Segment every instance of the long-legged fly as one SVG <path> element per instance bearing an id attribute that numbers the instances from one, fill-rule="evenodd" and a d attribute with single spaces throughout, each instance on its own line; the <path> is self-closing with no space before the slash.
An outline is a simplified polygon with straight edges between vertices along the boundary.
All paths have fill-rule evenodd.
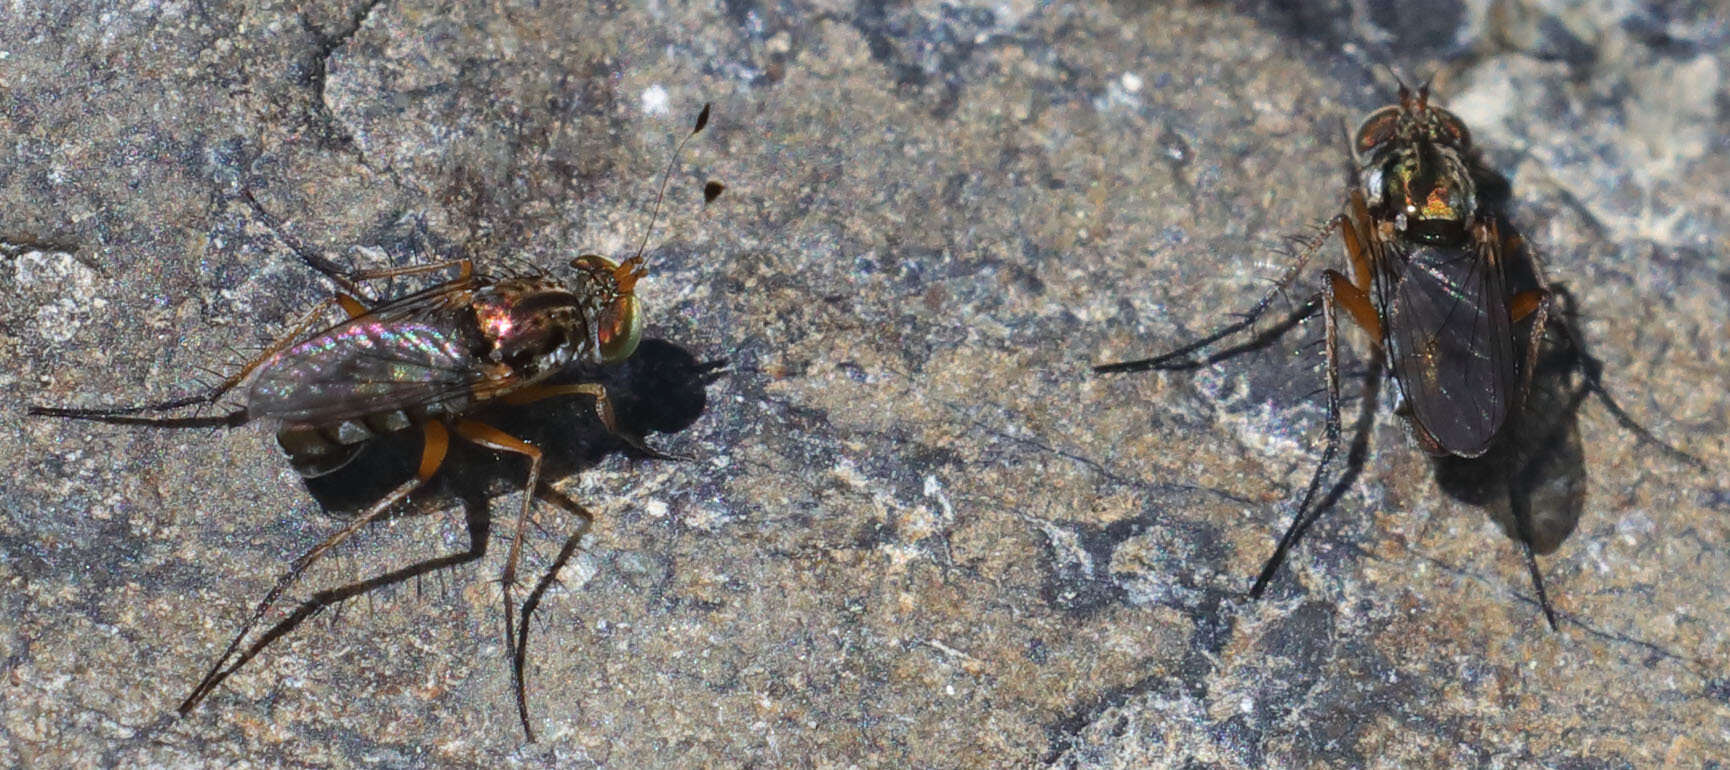
<path id="1" fill-rule="evenodd" d="M 1324 447 L 1291 521 L 1249 592 L 1259 598 L 1289 552 L 1325 508 L 1316 498 L 1340 445 L 1340 376 L 1337 315 L 1341 308 L 1377 345 L 1371 368 L 1390 372 L 1402 401 L 1396 408 L 1417 444 L 1434 457 L 1475 458 L 1485 454 L 1506 432 L 1525 403 L 1546 331 L 1554 326 L 1572 342 L 1575 338 L 1560 317 L 1551 317 L 1552 294 L 1535 259 L 1505 224 L 1493 193 L 1506 183 L 1483 165 L 1472 148 L 1469 131 L 1458 117 L 1430 102 L 1427 83 L 1414 92 L 1401 83 L 1397 103 L 1370 112 L 1350 138 L 1352 161 L 1345 209 L 1298 247 L 1296 257 L 1276 287 L 1234 322 L 1160 356 L 1093 367 L 1101 373 L 1193 369 L 1269 342 L 1319 310 L 1324 318 L 1327 398 Z M 1324 269 L 1319 292 L 1284 321 L 1250 341 L 1199 358 L 1196 354 L 1253 327 L 1336 231 L 1343 243 L 1350 274 Z M 1514 523 L 1539 603 L 1551 628 L 1557 625 L 1533 551 L 1530 523 L 1516 514 Z M 1530 288 L 1516 289 L 1509 280 L 1510 262 L 1518 253 L 1530 261 Z M 1625 416 L 1588 371 L 1589 385 L 1625 425 L 1655 442 Z"/>
<path id="2" fill-rule="evenodd" d="M 416 473 L 298 558 L 262 598 L 222 654 L 177 708 L 185 715 L 274 637 L 269 634 L 244 649 L 243 644 L 288 588 L 314 563 L 432 478 L 445 459 L 452 435 L 490 449 L 520 455 L 530 460 L 521 506 L 501 577 L 506 643 L 520 719 L 529 741 L 535 740 L 528 718 L 523 650 L 538 589 L 525 601 L 519 627 L 513 597 L 525 531 L 540 481 L 542 449 L 465 415 L 487 404 L 520 405 L 561 396 L 589 396 L 604 427 L 646 456 L 668 459 L 617 423 L 606 388 L 598 383 L 552 384 L 545 381 L 571 364 L 615 364 L 633 355 L 644 325 L 634 287 L 643 275 L 647 230 L 636 254 L 620 262 L 589 253 L 570 259 L 571 278 L 561 281 L 549 273 L 509 277 L 485 276 L 467 258 L 341 276 L 328 262 L 302 251 L 302 257 L 345 289 L 308 311 L 285 336 L 214 387 L 192 396 L 136 406 L 92 408 L 31 406 L 30 414 L 116 423 L 178 427 L 241 424 L 262 418 L 277 422 L 276 440 L 296 470 L 308 478 L 327 474 L 349 463 L 374 437 L 415 428 L 424 438 Z M 454 269 L 456 277 L 412 294 L 369 305 L 358 285 L 369 281 Z M 214 404 L 243 385 L 244 407 L 221 416 L 172 417 L 152 414 Z M 705 127 L 710 113 L 706 104 L 663 175 L 649 231 L 682 146 Z M 346 315 L 333 325 L 318 325 L 334 305 Z M 713 181 L 705 186 L 705 202 L 712 202 L 724 187 Z"/>

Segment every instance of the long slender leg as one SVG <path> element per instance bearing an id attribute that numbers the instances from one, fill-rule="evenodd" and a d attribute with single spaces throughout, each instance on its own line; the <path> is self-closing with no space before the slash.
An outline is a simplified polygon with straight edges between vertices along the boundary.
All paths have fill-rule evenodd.
<path id="1" fill-rule="evenodd" d="M 241 196 L 270 230 L 306 264 L 329 279 L 345 292 L 357 296 L 367 296 L 361 287 L 349 278 L 343 270 L 334 263 L 309 248 L 297 238 L 287 231 L 282 221 L 265 209 L 248 188 L 242 187 Z"/>
<path id="2" fill-rule="evenodd" d="M 1096 365 L 1093 371 L 1101 373 L 1133 372 L 1164 369 L 1191 368 L 1190 354 L 1236 334 L 1252 326 L 1290 286 L 1333 231 L 1346 224 L 1345 215 L 1340 215 L 1333 218 L 1314 235 L 1299 244 L 1298 253 L 1274 287 L 1237 320 L 1215 331 L 1166 353 L 1149 358 Z M 1316 311 L 1312 302 L 1305 305 L 1275 328 L 1281 334 Z M 1240 352 L 1250 346 L 1244 346 L 1231 352 Z"/>
<path id="3" fill-rule="evenodd" d="M 276 340 L 262 353 L 248 362 L 217 385 L 199 394 L 142 405 L 119 407 L 74 408 L 31 406 L 27 411 L 31 415 L 93 420 L 134 415 L 145 412 L 167 411 L 188 406 L 212 404 L 240 383 L 258 367 L 275 355 L 293 344 L 311 329 L 331 306 L 340 305 L 351 318 L 366 313 L 366 307 L 352 296 L 338 294 L 320 301 L 295 321 L 290 330 Z"/>
<path id="4" fill-rule="evenodd" d="M 213 680 L 209 692 L 229 674 L 241 668 L 270 645 L 325 609 L 335 606 L 340 614 L 344 602 L 357 596 L 368 595 L 374 590 L 480 559 L 485 555 L 489 533 L 487 520 L 482 517 L 471 517 L 469 524 L 470 548 L 464 552 L 428 560 L 354 583 L 316 592 L 285 617 L 272 625 L 262 633 L 237 656 L 224 672 Z"/>
<path id="5" fill-rule="evenodd" d="M 416 476 L 401 485 L 364 511 L 345 527 L 336 532 L 295 560 L 258 604 L 251 615 L 209 671 L 176 710 L 183 715 L 188 713 L 240 664 L 244 658 L 231 667 L 226 665 L 239 649 L 242 643 L 280 597 L 312 564 L 430 479 L 442 464 L 449 445 L 449 434 L 442 424 L 428 421 L 422 425 L 425 442 Z"/>
<path id="6" fill-rule="evenodd" d="M 1568 320 L 1569 312 L 1563 312 L 1552 326 L 1561 333 L 1575 355 L 1580 372 L 1585 378 L 1587 387 L 1623 429 L 1634 435 L 1638 441 L 1656 448 L 1672 459 L 1703 472 L 1709 472 L 1710 468 L 1698 458 L 1662 440 L 1634 419 L 1604 387 L 1601 380 L 1603 364 L 1585 348 L 1584 342 Z M 1572 297 L 1564 288 L 1556 287 L 1551 292 L 1567 301 L 1567 307 L 1572 308 Z"/>
<path id="7" fill-rule="evenodd" d="M 539 385 L 517 390 L 499 399 L 508 405 L 523 405 L 550 398 L 569 395 L 586 395 L 594 400 L 597 416 L 609 432 L 623 440 L 634 449 L 656 459 L 678 460 L 682 458 L 660 452 L 646 445 L 642 437 L 622 429 L 618 423 L 609 397 L 604 386 L 598 383 L 581 383 L 557 385 Z"/>
<path id="8" fill-rule="evenodd" d="M 458 280 L 466 280 L 472 276 L 472 263 L 466 259 L 449 260 L 426 264 L 359 272 L 351 274 L 345 272 L 329 260 L 319 255 L 286 231 L 281 220 L 271 214 L 258 202 L 249 189 L 242 189 L 242 196 L 254 211 L 280 239 L 308 265 L 334 282 L 346 293 L 357 296 L 366 296 L 359 284 L 371 280 L 428 272 L 454 267 L 460 268 Z"/>
<path id="9" fill-rule="evenodd" d="M 1580 371 L 1586 379 L 1588 388 L 1599 400 L 1623 429 L 1629 431 L 1641 442 L 1654 447 L 1674 460 L 1704 472 L 1711 470 L 1704 462 L 1690 454 L 1660 439 L 1629 415 L 1603 385 L 1601 380 L 1602 364 L 1588 352 L 1579 334 L 1573 327 L 1573 302 L 1571 294 L 1564 287 L 1550 285 L 1544 272 L 1542 260 L 1529 249 L 1524 249 L 1538 286 L 1546 291 L 1546 311 L 1557 297 L 1566 302 L 1564 311 L 1556 316 L 1554 325 L 1566 341 L 1576 357 Z M 1515 233 L 1504 235 L 1505 253 L 1520 253 L 1526 242 Z"/>
<path id="10" fill-rule="evenodd" d="M 1552 631 L 1558 631 L 1556 616 L 1548 597 L 1532 544 L 1534 536 L 1531 528 L 1529 507 L 1516 491 L 1512 478 L 1514 474 L 1510 473 L 1509 496 L 1512 517 L 1516 526 L 1524 559 L 1541 609 Z"/>
<path id="11" fill-rule="evenodd" d="M 526 696 L 526 678 L 525 673 L 529 631 L 533 615 L 544 595 L 558 580 L 558 574 L 574 555 L 582 538 L 587 534 L 593 521 L 592 513 L 572 502 L 583 521 L 582 525 L 568 537 L 553 561 L 523 602 L 521 617 L 516 630 L 517 635 L 512 663 L 517 689 L 517 699 L 520 719 L 530 742 L 534 742 L 534 736 L 529 724 Z"/>
<path id="12" fill-rule="evenodd" d="M 1529 395 L 1550 313 L 1551 293 L 1544 289 L 1532 289 L 1515 294 L 1509 301 L 1510 321 L 1517 322 L 1533 316 L 1532 327 L 1528 337 L 1516 404 L 1523 406 Z"/>
<path id="13" fill-rule="evenodd" d="M 1366 292 L 1354 284 L 1345 276 L 1333 270 L 1323 272 L 1335 301 L 1349 312 L 1352 320 L 1378 342 L 1382 339 L 1382 329 L 1378 313 Z"/>
<path id="14" fill-rule="evenodd" d="M 529 741 L 535 741 L 529 722 L 526 703 L 526 689 L 517 649 L 512 591 L 515 585 L 522 544 L 539 481 L 543 455 L 538 447 L 511 436 L 496 428 L 473 420 L 463 419 L 454 424 L 459 436 L 471 442 L 491 449 L 524 455 L 530 459 L 530 467 L 523 491 L 523 499 L 501 580 L 501 589 L 505 612 L 504 634 L 508 659 L 512 660 L 520 719 Z"/>
<path id="15" fill-rule="evenodd" d="M 1368 292 L 1372 277 L 1367 241 L 1370 236 L 1360 226 L 1365 213 L 1361 193 L 1354 191 L 1347 214 L 1333 220 L 1333 226 L 1340 229 L 1347 256 L 1355 274 L 1356 281 L 1334 270 L 1324 270 L 1322 298 L 1325 335 L 1327 408 L 1323 453 L 1300 501 L 1293 519 L 1253 584 L 1249 595 L 1255 598 L 1260 597 L 1290 550 L 1320 515 L 1332 505 L 1328 500 L 1311 507 L 1339 447 L 1341 434 L 1337 311 L 1342 305 L 1354 320 L 1380 347 L 1383 338 L 1379 316 Z"/>
<path id="16" fill-rule="evenodd" d="M 453 268 L 458 270 L 457 282 L 469 280 L 473 275 L 473 268 L 471 259 L 464 258 L 413 265 L 357 272 L 348 277 L 355 281 L 360 282 L 418 274 Z"/>
<path id="17" fill-rule="evenodd" d="M 1523 409 L 1531 389 L 1550 312 L 1551 295 L 1548 290 L 1540 288 L 1517 293 L 1509 301 L 1510 321 L 1517 322 L 1532 317 L 1532 327 L 1528 337 L 1516 404 Z M 1517 493 L 1514 477 L 1518 470 L 1510 469 L 1508 486 L 1510 510 L 1522 552 L 1539 604 L 1552 631 L 1558 630 L 1556 616 L 1547 594 L 1532 544 L 1533 538 L 1529 508 Z"/>
<path id="18" fill-rule="evenodd" d="M 1323 453 L 1301 499 L 1291 523 L 1283 534 L 1274 552 L 1265 563 L 1252 586 L 1250 594 L 1253 599 L 1260 597 L 1290 550 L 1323 510 L 1325 506 L 1310 507 L 1338 450 L 1341 435 L 1338 351 L 1337 307 L 1343 296 L 1354 317 L 1361 313 L 1354 305 L 1360 302 L 1368 306 L 1368 296 L 1357 291 L 1343 275 L 1329 269 L 1323 291 L 1324 342 L 1326 353 L 1327 407 Z"/>

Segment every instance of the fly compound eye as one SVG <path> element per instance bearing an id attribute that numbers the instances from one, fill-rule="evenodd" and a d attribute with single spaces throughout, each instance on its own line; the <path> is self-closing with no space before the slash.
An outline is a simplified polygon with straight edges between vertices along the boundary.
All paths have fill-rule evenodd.
<path id="1" fill-rule="evenodd" d="M 576 257 L 570 263 L 573 268 L 587 273 L 597 294 L 594 299 L 603 304 L 594 320 L 595 338 L 601 359 L 605 363 L 615 363 L 629 357 L 636 349 L 641 337 L 641 318 L 633 290 L 636 282 L 641 275 L 641 261 L 635 257 L 619 264 L 599 255 L 588 254 Z"/>
<path id="2" fill-rule="evenodd" d="M 1431 106 L 1430 111 L 1434 115 L 1438 131 L 1438 138 L 1461 149 L 1468 149 L 1471 141 L 1469 131 L 1458 117 L 1446 110 Z"/>
<path id="3" fill-rule="evenodd" d="M 592 273 L 613 273 L 617 268 L 617 263 L 600 255 L 590 254 L 584 254 L 572 259 L 569 264 L 571 268 Z"/>
<path id="4" fill-rule="evenodd" d="M 602 314 L 598 326 L 597 339 L 603 363 L 616 363 L 630 357 L 638 346 L 642 331 L 641 315 L 634 294 L 625 294 L 618 297 Z"/>
<path id="5" fill-rule="evenodd" d="M 1367 116 L 1361 124 L 1354 137 L 1354 148 L 1359 153 L 1368 152 L 1393 138 L 1403 117 L 1401 106 L 1394 105 L 1381 108 Z"/>

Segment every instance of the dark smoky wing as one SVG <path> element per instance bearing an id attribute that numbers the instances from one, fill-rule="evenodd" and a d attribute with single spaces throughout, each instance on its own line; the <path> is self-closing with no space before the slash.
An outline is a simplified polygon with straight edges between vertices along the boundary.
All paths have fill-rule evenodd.
<path id="1" fill-rule="evenodd" d="M 1509 319 L 1499 265 L 1485 245 L 1458 247 L 1416 246 L 1411 249 L 1389 306 L 1387 337 L 1391 344 L 1394 373 L 1413 416 L 1446 453 L 1469 457 L 1483 453 L 1505 421 L 1515 385 L 1515 369 Z"/>
<path id="2" fill-rule="evenodd" d="M 312 335 L 283 351 L 263 366 L 250 385 L 248 415 L 294 422 L 327 422 L 404 408 L 452 406 L 469 398 L 475 386 L 488 380 L 488 374 L 476 352 L 478 334 L 462 288 L 446 285 L 392 302 Z"/>

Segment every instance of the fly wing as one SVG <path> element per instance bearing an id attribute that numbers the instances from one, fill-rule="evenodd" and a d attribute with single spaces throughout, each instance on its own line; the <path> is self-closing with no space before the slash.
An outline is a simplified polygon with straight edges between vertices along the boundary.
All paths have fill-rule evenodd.
<path id="1" fill-rule="evenodd" d="M 262 366 L 249 387 L 248 416 L 270 417 L 289 422 L 327 422 L 407 408 L 462 410 L 478 386 L 499 375 L 477 356 L 478 336 L 466 298 L 471 285 L 466 282 L 450 282 L 386 304 L 317 333 L 279 352 Z"/>
<path id="2" fill-rule="evenodd" d="M 1462 248 L 1416 245 L 1407 256 L 1388 311 L 1388 331 L 1394 374 L 1418 427 L 1435 441 L 1432 451 L 1474 458 L 1486 451 L 1507 417 L 1516 377 L 1509 317 L 1499 262 L 1485 243 L 1474 243 Z"/>

